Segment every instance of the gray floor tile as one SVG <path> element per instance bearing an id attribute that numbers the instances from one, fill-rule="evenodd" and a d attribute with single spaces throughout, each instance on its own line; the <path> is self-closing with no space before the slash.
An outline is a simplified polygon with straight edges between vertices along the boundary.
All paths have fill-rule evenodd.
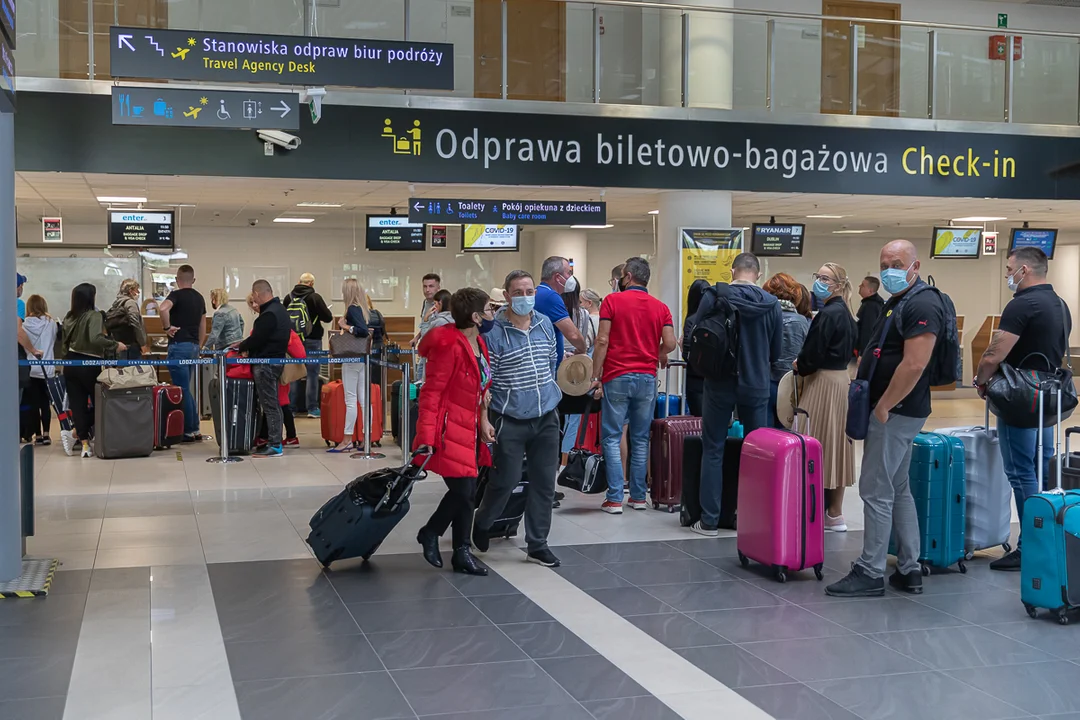
<path id="1" fill-rule="evenodd" d="M 727 644 L 728 641 L 682 613 L 669 613 L 665 614 L 632 616 L 627 618 L 629 622 L 645 632 L 666 646 L 672 649 Z"/>
<path id="2" fill-rule="evenodd" d="M 869 633 L 947 627 L 967 624 L 965 621 L 921 604 L 900 597 L 887 597 L 850 600 L 835 599 L 827 602 L 803 605 L 810 611 L 858 633 Z"/>
<path id="3" fill-rule="evenodd" d="M 751 608 L 697 612 L 689 614 L 692 619 L 733 643 L 737 643 L 850 635 L 851 631 L 794 605 L 781 605 L 773 607 Z"/>
<path id="4" fill-rule="evenodd" d="M 490 621 L 465 597 L 371 603 L 352 603 L 347 606 L 358 624 L 366 632 L 386 632 L 490 625 Z"/>
<path id="5" fill-rule="evenodd" d="M 352 635 L 323 635 L 305 638 L 298 637 L 282 640 L 247 642 L 229 642 L 225 646 L 233 682 L 290 678 L 383 670 L 383 665 L 364 636 L 357 632 Z"/>
<path id="6" fill-rule="evenodd" d="M 761 685 L 772 685 L 792 682 L 793 678 L 737 646 L 731 645 L 678 649 L 677 653 L 725 685 L 733 689 Z"/>
<path id="7" fill-rule="evenodd" d="M 551 616 L 522 594 L 518 593 L 509 595 L 479 596 L 471 598 L 472 603 L 494 624 L 503 624 L 525 622 L 540 622 L 552 620 Z"/>
<path id="8" fill-rule="evenodd" d="M 370 571 L 359 569 L 342 572 L 327 573 L 326 576 L 345 603 L 362 602 L 372 602 L 437 598 L 460 597 L 460 592 L 443 578 L 444 573 L 437 573 L 429 565 L 426 572 L 410 572 L 396 574 L 392 571 L 382 569 Z"/>
<path id="9" fill-rule="evenodd" d="M 113 590 L 136 590 L 143 589 L 150 590 L 150 567 L 128 567 L 126 568 L 110 568 L 96 569 L 92 572 L 89 589 L 90 592 Z"/>
<path id="10" fill-rule="evenodd" d="M 367 637 L 378 655 L 389 670 L 428 667 L 436 667 L 527 659 L 525 653 L 497 627 L 488 626 L 387 633 L 369 633 Z"/>
<path id="11" fill-rule="evenodd" d="M 302 559 L 227 563 L 214 563 L 207 566 L 209 577 L 216 598 L 244 597 L 250 593 L 265 590 L 272 590 L 285 587 L 310 587 L 323 580 L 323 572 L 317 562 L 313 559 Z"/>
<path id="12" fill-rule="evenodd" d="M 628 587 L 632 584 L 604 567 L 594 564 L 588 565 L 575 565 L 556 568 L 554 571 L 559 575 L 582 590 L 589 590 Z"/>
<path id="13" fill-rule="evenodd" d="M 577 565 L 584 565 L 595 564 L 593 560 L 587 557 L 577 550 L 572 546 L 551 546 L 551 551 L 559 557 L 562 567 Z"/>
<path id="14" fill-rule="evenodd" d="M 679 550 L 663 542 L 629 542 L 573 546 L 574 550 L 594 561 L 601 564 L 625 562 L 654 561 L 684 559 L 688 556 Z"/>
<path id="15" fill-rule="evenodd" d="M 645 689 L 607 659 L 600 656 L 579 657 L 551 659 L 538 661 L 542 668 L 578 701 L 603 700 L 645 696 L 649 694 Z"/>
<path id="16" fill-rule="evenodd" d="M 978 718 L 982 720 L 1001 720 L 1005 718 L 1026 717 L 1022 711 L 973 688 L 963 685 L 940 673 L 924 672 L 889 676 L 883 676 L 809 683 L 811 688 L 821 693 L 827 698 L 863 718 L 878 720 L 926 720 L 930 718 Z"/>
<path id="17" fill-rule="evenodd" d="M 1057 661 L 1047 662 L 950 671 L 948 675 L 971 685 L 1001 700 L 1035 715 L 1042 715 L 1080 711 L 1080 666 Z"/>
<path id="18" fill-rule="evenodd" d="M 243 682 L 234 683 L 241 717 L 252 720 L 297 720 L 297 718 L 324 719 L 348 718 L 352 720 L 378 720 L 394 718 L 408 718 L 415 717 L 391 678 L 386 672 L 369 673 Z"/>
<path id="19" fill-rule="evenodd" d="M 998 588 L 1008 590 L 1016 593 L 1020 593 L 1020 573 L 989 570 L 989 562 L 974 561 L 969 563 L 967 577 L 982 582 L 992 585 Z"/>
<path id="20" fill-rule="evenodd" d="M 322 578 L 310 588 L 280 587 L 275 590 L 253 590 L 247 599 L 235 596 L 221 598 L 215 587 L 214 596 L 223 637 L 226 642 L 267 640 L 291 637 L 309 637 L 313 635 L 338 634 L 350 635 L 357 633 L 357 625 L 329 582 Z"/>
<path id="21" fill-rule="evenodd" d="M 860 720 L 857 716 L 803 684 L 786 684 L 737 689 L 738 693 L 756 705 L 777 720 Z"/>
<path id="22" fill-rule="evenodd" d="M 977 578 L 970 573 L 964 574 L 953 570 L 945 571 L 935 570 L 934 574 L 924 580 L 922 597 L 951 594 L 992 593 L 996 593 L 1000 588 L 993 584 Z"/>
<path id="23" fill-rule="evenodd" d="M 667 545 L 695 558 L 707 559 L 712 558 L 737 558 L 737 540 L 733 537 L 728 538 L 706 539 L 692 539 L 673 541 L 667 541 Z"/>
<path id="24" fill-rule="evenodd" d="M 740 646 L 745 650 L 801 682 L 923 671 L 926 667 L 915 661 L 890 650 L 864 637 L 851 635 L 839 637 L 753 643 Z"/>
<path id="25" fill-rule="evenodd" d="M 652 595 L 636 587 L 618 588 L 585 591 L 592 597 L 616 613 L 623 616 L 652 614 L 674 612 L 673 608 Z"/>
<path id="26" fill-rule="evenodd" d="M 1075 713 L 1071 713 L 1050 715 L 1040 716 L 1038 720 L 1080 720 L 1080 711 Z"/>
<path id="27" fill-rule="evenodd" d="M 645 590 L 650 594 L 677 609 L 684 612 L 725 609 L 772 606 L 784 604 L 781 599 L 748 583 L 740 581 L 715 582 L 650 586 Z"/>
<path id="28" fill-rule="evenodd" d="M 47 624 L 81 622 L 86 601 L 86 595 L 80 594 L 63 595 L 15 599 L 0 603 L 0 626 L 5 626 L 40 623 Z"/>
<path id="29" fill-rule="evenodd" d="M 490 595 L 514 594 L 519 592 L 514 586 L 491 570 L 488 577 L 473 576 L 459 573 L 451 573 L 446 575 L 446 580 L 459 592 L 467 597 L 476 597 Z"/>
<path id="30" fill-rule="evenodd" d="M 14 700 L 67 695 L 74 659 L 74 654 L 36 657 L 29 661 L 18 659 L 0 660 L 0 698 L 7 700 Z"/>
<path id="31" fill-rule="evenodd" d="M 649 696 L 610 700 L 592 701 L 582 702 L 586 709 L 598 720 L 680 720 L 681 716 L 676 713 L 655 697 Z"/>
<path id="32" fill-rule="evenodd" d="M 552 622 L 506 624 L 499 627 L 529 656 L 535 659 L 592 655 L 598 654 L 594 649 L 560 623 Z"/>
<path id="33" fill-rule="evenodd" d="M 104 517 L 108 496 L 104 494 L 78 495 L 39 497 L 35 498 L 35 518 L 42 521 L 59 522 L 67 520 L 77 520 L 100 519 Z"/>
<path id="34" fill-rule="evenodd" d="M 73 594 L 86 594 L 89 590 L 92 570 L 74 570 L 72 571 L 57 571 L 50 586 L 49 596 L 54 596 Z"/>
<path id="35" fill-rule="evenodd" d="M 937 670 L 970 668 L 1004 664 L 1014 664 L 1045 661 L 1055 659 L 1052 655 L 1025 644 L 977 626 L 958 627 L 873 634 L 870 638 L 906 656 L 911 657 Z"/>
<path id="36" fill-rule="evenodd" d="M 56 655 L 75 655 L 82 623 L 81 618 L 77 621 L 65 623 L 40 623 L 6 626 L 0 626 L 0 659 L 36 657 L 44 657 Z"/>
<path id="37" fill-rule="evenodd" d="M 987 629 L 1027 644 L 1061 658 L 1072 660 L 1080 660 L 1080 624 L 1074 622 L 1068 626 L 1061 626 L 1047 616 L 1033 620 L 1029 618 L 1014 622 L 986 625 Z"/>
<path id="38" fill-rule="evenodd" d="M 568 693 L 534 662 L 530 660 L 504 663 L 393 671 L 392 676 L 418 715 L 461 712 L 461 713 L 544 705 L 565 705 L 573 701 Z"/>
<path id="39" fill-rule="evenodd" d="M 66 702 L 66 696 L 50 697 L 19 700 L 0 701 L 0 718 L 18 718 L 18 720 L 63 720 Z"/>
<path id="40" fill-rule="evenodd" d="M 604 567 L 630 583 L 638 586 L 732 580 L 734 577 L 703 561 L 696 559 L 687 559 L 658 562 L 636 562 L 607 564 Z"/>
<path id="41" fill-rule="evenodd" d="M 827 601 L 828 597 L 824 591 L 827 586 L 842 579 L 848 572 L 826 568 L 823 573 L 823 580 L 819 582 L 813 572 L 790 574 L 786 583 L 779 583 L 771 577 L 757 577 L 745 578 L 752 584 L 791 603 L 800 604 L 818 603 Z"/>
<path id="42" fill-rule="evenodd" d="M 110 494 L 105 509 L 104 517 L 109 518 L 129 517 L 186 515 L 194 514 L 194 508 L 190 494 L 186 491 L 180 492 L 132 493 Z"/>
<path id="43" fill-rule="evenodd" d="M 1025 617 L 1025 612 L 1022 604 L 1016 594 L 998 591 L 974 594 L 931 596 L 920 596 L 916 601 L 974 624 L 987 624 L 1007 622 Z"/>
<path id="44" fill-rule="evenodd" d="M 488 711 L 455 713 L 421 716 L 421 720 L 594 720 L 594 716 L 589 713 L 581 704 L 576 703 L 565 705 L 552 705 L 508 708 Z"/>

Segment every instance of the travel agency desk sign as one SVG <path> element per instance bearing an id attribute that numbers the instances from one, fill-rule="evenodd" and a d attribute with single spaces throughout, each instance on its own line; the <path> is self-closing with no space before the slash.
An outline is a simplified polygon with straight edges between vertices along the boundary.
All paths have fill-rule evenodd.
<path id="1" fill-rule="evenodd" d="M 250 82 L 288 85 L 450 90 L 454 89 L 453 44 L 300 36 L 290 36 L 114 26 L 110 28 L 110 74 L 116 78 L 147 78 L 220 82 L 225 83 Z"/>

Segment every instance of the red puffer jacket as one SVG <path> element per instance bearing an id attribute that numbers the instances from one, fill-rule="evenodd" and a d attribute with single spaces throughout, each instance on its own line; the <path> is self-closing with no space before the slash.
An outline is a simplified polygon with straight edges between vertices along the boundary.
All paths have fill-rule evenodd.
<path id="1" fill-rule="evenodd" d="M 419 394 L 419 411 L 413 448 L 426 445 L 434 448 L 434 454 L 428 463 L 427 469 L 444 477 L 477 477 L 478 466 L 491 466 L 491 456 L 486 444 L 479 442 L 479 425 L 483 406 L 482 399 L 490 384 L 490 379 L 482 385 L 476 357 L 465 335 L 452 324 L 430 330 L 421 342 L 418 351 L 427 361 L 424 383 Z M 487 362 L 488 353 L 484 339 L 478 338 L 479 346 Z"/>

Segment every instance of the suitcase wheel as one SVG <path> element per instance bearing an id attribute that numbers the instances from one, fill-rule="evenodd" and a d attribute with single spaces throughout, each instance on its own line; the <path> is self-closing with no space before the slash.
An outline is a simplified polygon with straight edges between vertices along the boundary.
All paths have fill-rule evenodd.
<path id="1" fill-rule="evenodd" d="M 777 566 L 774 571 L 774 576 L 777 581 L 782 584 L 787 582 L 788 577 L 787 576 L 786 568 L 782 566 Z"/>
<path id="2" fill-rule="evenodd" d="M 824 564 L 820 563 L 814 566 L 814 570 L 816 578 L 819 582 L 823 580 L 823 565 Z"/>
<path id="3" fill-rule="evenodd" d="M 921 567 L 922 574 L 925 576 L 929 576 L 931 573 L 931 569 L 929 565 L 924 563 Z"/>
<path id="4" fill-rule="evenodd" d="M 671 505 L 667 505 L 667 510 L 669 514 L 674 513 L 676 509 L 680 507 L 680 506 Z"/>
<path id="5" fill-rule="evenodd" d="M 655 510 L 659 510 L 660 506 L 661 505 L 657 502 L 654 502 L 653 505 L 653 509 Z"/>
<path id="6" fill-rule="evenodd" d="M 1036 607 L 1028 603 L 1024 603 L 1025 609 L 1030 618 L 1037 618 L 1038 612 Z"/>
<path id="7" fill-rule="evenodd" d="M 1057 620 L 1060 625 L 1064 626 L 1069 624 L 1070 620 L 1068 616 L 1068 612 L 1067 608 L 1063 607 L 1058 610 L 1057 616 Z"/>
<path id="8" fill-rule="evenodd" d="M 739 560 L 743 568 L 748 568 L 750 564 L 749 558 L 739 551 L 738 556 Z"/>
<path id="9" fill-rule="evenodd" d="M 961 573 L 967 573 L 967 567 L 964 561 L 962 560 L 958 562 L 958 567 Z"/>

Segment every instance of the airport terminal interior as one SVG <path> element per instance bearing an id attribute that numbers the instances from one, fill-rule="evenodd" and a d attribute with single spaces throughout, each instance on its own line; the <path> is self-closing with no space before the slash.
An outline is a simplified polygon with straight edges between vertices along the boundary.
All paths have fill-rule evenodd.
<path id="1" fill-rule="evenodd" d="M 844 267 L 853 285 L 881 275 L 881 247 L 898 239 L 914 243 L 922 276 L 955 303 L 962 369 L 956 382 L 934 388 L 926 432 L 995 424 L 971 381 L 1012 296 L 1006 270 L 1010 249 L 1031 244 L 1049 255 L 1047 279 L 1075 319 L 1080 309 L 1080 5 L 1056 0 L 715 0 L 597 3 L 540 0 L 0 0 L 0 270 L 9 280 L 0 331 L 15 336 L 15 306 L 37 295 L 62 320 L 80 283 L 93 283 L 101 311 L 134 279 L 155 380 L 171 383 L 160 307 L 188 264 L 211 316 L 211 295 L 237 309 L 247 335 L 256 319 L 245 300 L 258 280 L 282 298 L 308 275 L 336 318 L 346 312 L 346 280 L 356 279 L 385 321 L 386 363 L 368 396 L 376 434 L 356 454 L 331 452 L 323 416 L 294 399 L 297 438 L 278 458 L 223 451 L 214 418 L 218 365 L 191 366 L 199 438 L 119 458 L 67 453 L 53 412 L 50 444 L 25 440 L 14 352 L 0 357 L 0 403 L 9 426 L 0 451 L 0 720 L 1080 720 L 1080 587 L 1068 614 L 1046 606 L 1030 618 L 1019 573 L 989 568 L 1020 540 L 1015 506 L 1006 542 L 929 571 L 917 596 L 886 585 L 883 597 L 830 598 L 823 589 L 847 576 L 864 548 L 863 442 L 852 441 L 857 483 L 842 496 L 847 532 L 824 532 L 822 575 L 743 562 L 746 523 L 707 538 L 682 525 L 678 504 L 603 513 L 603 496 L 560 487 L 548 540 L 558 567 L 526 562 L 525 524 L 476 555 L 487 576 L 452 571 L 450 531 L 441 540 L 444 569 L 426 563 L 416 537 L 447 491 L 434 472 L 413 486 L 408 513 L 371 554 L 322 564 L 308 541 L 314 515 L 358 477 L 408 463 L 411 447 L 400 441 L 402 380 L 415 380 L 419 357 L 409 349 L 424 314 L 424 275 L 438 274 L 443 289 L 480 288 L 499 301 L 507 274 L 524 269 L 539 279 L 545 258 L 565 257 L 581 290 L 611 295 L 614 268 L 635 257 L 650 263 L 649 293 L 668 305 L 680 338 L 690 281 L 727 282 L 737 252 L 757 252 L 763 281 L 782 272 L 809 288 L 825 262 Z M 1064 530 L 1059 573 L 1080 584 L 1080 536 Z M 661 390 L 683 396 L 685 377 L 679 369 L 657 372 Z M 320 388 L 348 372 L 333 358 L 319 366 Z M 1068 361 L 1080 356 L 1080 327 L 1067 336 Z M 497 203 L 515 214 L 472 215 Z"/>

